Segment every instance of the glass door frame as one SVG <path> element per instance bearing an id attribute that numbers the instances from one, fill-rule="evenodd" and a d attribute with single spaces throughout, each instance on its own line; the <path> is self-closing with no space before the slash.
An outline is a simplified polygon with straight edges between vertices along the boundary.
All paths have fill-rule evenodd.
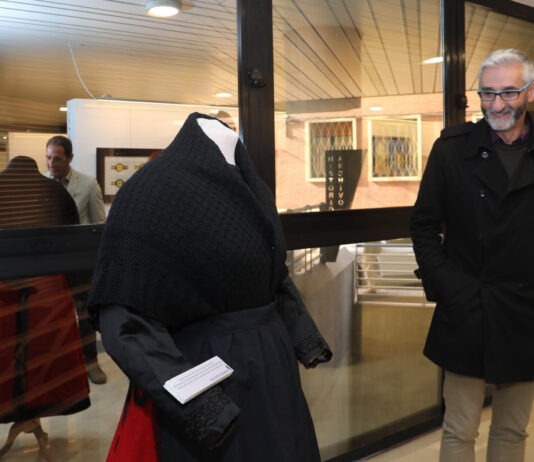
<path id="1" fill-rule="evenodd" d="M 237 0 L 238 54 L 238 76 L 240 135 L 248 149 L 259 174 L 275 193 L 275 165 L 272 0 Z M 94 268 L 100 239 L 104 225 L 80 225 L 71 227 L 0 230 L 0 279 L 61 273 Z M 281 218 L 289 249 L 316 247 L 407 237 L 412 207 L 393 207 L 380 209 L 350 210 L 327 212 L 283 214 Z M 464 28 L 465 0 L 441 0 L 441 16 L 444 48 L 443 81 L 445 127 L 464 121 L 465 117 L 465 36 Z M 421 415 L 414 416 L 411 421 L 356 438 L 358 449 L 330 460 L 338 462 L 352 461 L 403 441 L 439 425 L 442 418 L 442 405 Z M 471 0 L 471 2 L 511 16 L 534 22 L 534 8 L 508 0 Z"/>
<path id="2" fill-rule="evenodd" d="M 246 43 L 259 47 L 240 56 L 252 58 L 239 61 L 240 109 L 240 125 L 243 129 L 242 140 L 248 147 L 259 174 L 276 194 L 275 170 L 274 109 L 267 115 L 261 108 L 274 108 L 272 29 L 272 0 L 238 0 L 240 17 L 245 18 L 250 9 L 261 8 L 265 16 L 251 16 L 260 20 L 254 25 L 248 23 L 246 30 L 240 27 L 240 48 Z M 290 213 L 280 215 L 289 250 L 296 249 L 327 246 L 405 237 L 409 236 L 409 222 L 413 207 L 393 207 L 380 209 L 347 210 L 330 212 Z M 445 128 L 465 121 L 467 103 L 465 83 L 465 0 L 441 0 L 441 16 L 443 51 L 443 111 Z M 358 448 L 328 461 L 330 462 L 346 462 L 353 461 L 392 446 L 441 425 L 444 409 L 440 390 L 438 390 L 440 404 L 417 415 L 373 432 L 353 438 L 352 447 Z M 470 2 L 492 9 L 497 12 L 534 22 L 534 8 L 508 0 L 474 0 Z M 253 69 L 260 69 L 266 87 L 244 88 L 253 86 L 249 79 Z M 255 60 L 260 58 L 266 67 L 258 67 Z M 262 92 L 267 101 L 254 92 Z"/>

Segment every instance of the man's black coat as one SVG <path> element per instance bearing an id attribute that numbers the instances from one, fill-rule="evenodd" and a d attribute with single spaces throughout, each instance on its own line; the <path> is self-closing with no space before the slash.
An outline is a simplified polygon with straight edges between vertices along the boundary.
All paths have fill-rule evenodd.
<path id="1" fill-rule="evenodd" d="M 483 378 L 490 383 L 499 383 L 534 380 L 534 128 L 532 124 L 527 144 L 528 150 L 510 180 L 492 146 L 489 126 L 484 119 L 476 124 L 468 123 L 444 130 L 433 146 L 423 178 L 411 221 L 411 231 L 416 256 L 427 297 L 437 303 L 424 351 L 425 355 L 441 367 L 454 373 Z"/>

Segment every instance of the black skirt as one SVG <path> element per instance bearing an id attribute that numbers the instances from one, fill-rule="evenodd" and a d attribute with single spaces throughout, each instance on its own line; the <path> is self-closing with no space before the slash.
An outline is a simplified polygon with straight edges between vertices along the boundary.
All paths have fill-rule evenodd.
<path id="1" fill-rule="evenodd" d="M 288 336 L 287 330 L 279 315 L 274 302 L 267 306 L 219 315 L 188 326 L 172 334 L 175 343 L 192 363 L 198 364 L 216 355 L 228 364 L 234 371 L 232 375 L 220 383 L 225 395 L 232 399 L 241 410 L 234 429 L 228 438 L 218 447 L 213 450 L 200 451 L 187 443 L 172 426 L 160 420 L 161 436 L 160 457 L 162 462 L 224 461 L 229 462 L 250 461 L 263 462 L 319 462 L 320 458 L 313 424 L 302 389 L 294 348 Z"/>

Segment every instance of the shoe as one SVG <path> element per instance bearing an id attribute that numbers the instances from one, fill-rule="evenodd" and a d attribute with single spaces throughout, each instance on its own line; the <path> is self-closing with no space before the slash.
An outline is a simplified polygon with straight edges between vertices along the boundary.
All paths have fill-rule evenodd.
<path id="1" fill-rule="evenodd" d="M 92 364 L 87 366 L 87 371 L 89 379 L 92 383 L 97 384 L 103 384 L 107 382 L 107 377 L 103 370 L 99 367 L 98 363 L 94 363 Z"/>

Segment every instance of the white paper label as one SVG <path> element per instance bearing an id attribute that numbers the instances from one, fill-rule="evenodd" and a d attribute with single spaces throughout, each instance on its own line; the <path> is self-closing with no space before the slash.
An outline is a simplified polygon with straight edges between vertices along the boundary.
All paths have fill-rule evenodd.
<path id="1" fill-rule="evenodd" d="M 170 379 L 165 382 L 164 387 L 171 394 L 183 405 L 201 393 L 220 382 L 231 375 L 234 371 L 228 365 L 217 356 L 215 356 L 210 359 Z"/>

